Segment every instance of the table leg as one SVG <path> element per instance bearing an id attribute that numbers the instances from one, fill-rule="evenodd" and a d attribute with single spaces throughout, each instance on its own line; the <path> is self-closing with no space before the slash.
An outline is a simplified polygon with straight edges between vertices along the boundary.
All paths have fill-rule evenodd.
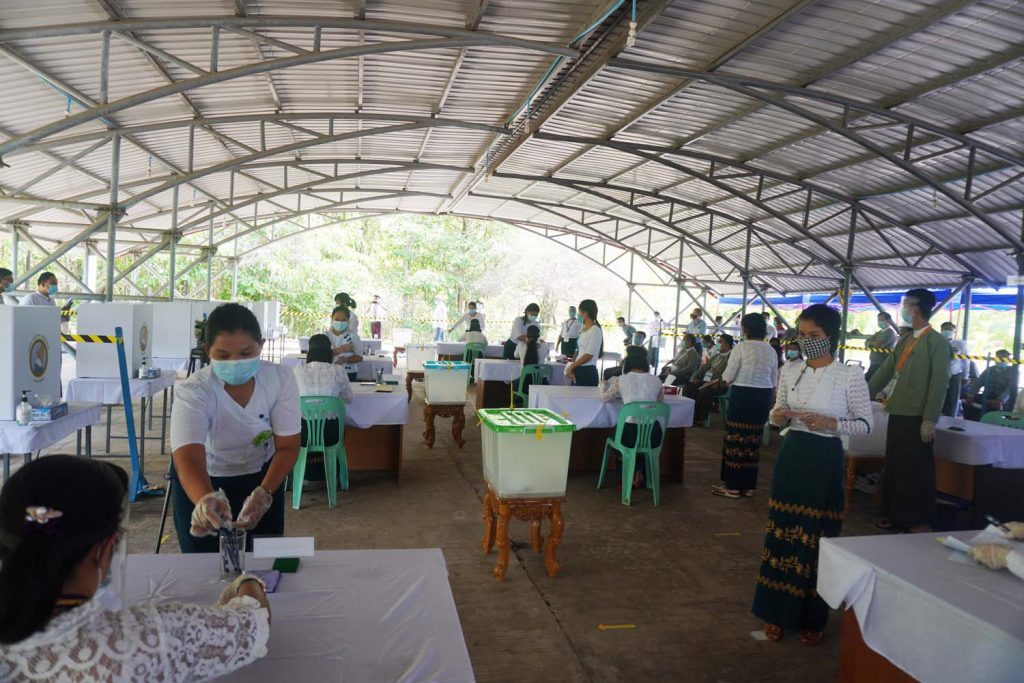
<path id="1" fill-rule="evenodd" d="M 81 430 L 76 430 L 76 457 L 80 457 L 82 454 L 82 437 Z"/>
<path id="2" fill-rule="evenodd" d="M 412 392 L 412 386 L 413 380 L 412 376 L 407 373 L 406 380 L 406 386 L 408 397 L 408 402 L 411 402 Z"/>
<path id="3" fill-rule="evenodd" d="M 168 397 L 168 390 L 166 387 L 163 391 L 161 433 L 161 454 L 166 454 L 166 441 L 167 419 Z"/>
<path id="4" fill-rule="evenodd" d="M 534 552 L 538 553 L 542 552 L 543 546 L 543 537 L 541 531 L 541 519 L 536 519 L 531 521 L 530 530 L 531 538 L 531 542 Z"/>
<path id="5" fill-rule="evenodd" d="M 560 565 L 556 556 L 558 546 L 561 542 L 564 529 L 564 522 L 560 507 L 560 502 L 556 501 L 552 504 L 551 515 L 551 530 L 547 542 L 545 552 L 545 565 L 548 575 L 553 578 L 556 577 L 560 569 Z"/>
<path id="6" fill-rule="evenodd" d="M 144 466 L 146 434 L 147 401 L 146 397 L 141 397 L 140 400 L 141 417 L 140 426 L 140 442 L 139 453 L 140 475 L 144 475 L 145 468 Z"/>
<path id="7" fill-rule="evenodd" d="M 498 550 L 498 559 L 493 571 L 495 578 L 499 581 L 503 581 L 506 575 L 510 556 L 509 524 L 510 516 L 510 505 L 506 502 L 500 502 L 497 517 L 496 531 Z"/>
<path id="8" fill-rule="evenodd" d="M 452 416 L 452 433 L 453 439 L 459 448 L 461 449 L 465 444 L 462 434 L 465 427 L 465 415 L 464 410 L 460 406 Z"/>
<path id="9" fill-rule="evenodd" d="M 495 527 L 496 521 L 494 503 L 495 503 L 494 496 L 488 491 L 485 495 L 483 503 L 483 519 L 485 526 L 485 533 L 482 541 L 482 545 L 485 555 L 489 554 L 493 548 L 495 540 Z"/>
<path id="10" fill-rule="evenodd" d="M 111 433 L 112 411 L 112 405 L 107 405 L 106 444 L 106 453 L 109 454 L 111 445 Z"/>
<path id="11" fill-rule="evenodd" d="M 92 458 L 92 429 L 91 425 L 86 426 L 85 449 L 86 457 L 90 459 Z"/>
<path id="12" fill-rule="evenodd" d="M 153 428 L 153 412 L 154 411 L 150 410 L 148 418 L 149 419 L 148 428 L 151 432 Z"/>
<path id="13" fill-rule="evenodd" d="M 27 452 L 23 454 L 23 465 L 27 465 L 31 462 L 32 456 L 31 452 Z"/>
<path id="14" fill-rule="evenodd" d="M 425 430 L 422 434 L 428 448 L 432 448 L 435 442 L 436 435 L 435 422 L 436 412 L 428 405 L 424 403 L 424 422 Z"/>

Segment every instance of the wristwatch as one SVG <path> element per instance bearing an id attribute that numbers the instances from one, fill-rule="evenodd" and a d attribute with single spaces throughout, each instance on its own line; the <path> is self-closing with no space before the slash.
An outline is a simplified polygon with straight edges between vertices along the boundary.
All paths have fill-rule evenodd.
<path id="1" fill-rule="evenodd" d="M 232 586 L 235 595 L 237 596 L 240 588 L 243 583 L 250 581 L 254 581 L 259 584 L 264 593 L 266 592 L 266 583 L 262 578 L 254 574 L 248 573 L 244 573 L 238 577 L 233 581 Z"/>

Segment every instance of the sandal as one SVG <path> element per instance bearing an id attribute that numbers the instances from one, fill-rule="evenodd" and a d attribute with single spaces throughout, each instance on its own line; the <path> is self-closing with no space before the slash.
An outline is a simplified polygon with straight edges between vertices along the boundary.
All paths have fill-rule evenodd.
<path id="1" fill-rule="evenodd" d="M 754 490 L 750 489 L 742 491 L 742 496 L 745 497 L 753 497 L 754 495 Z"/>
<path id="2" fill-rule="evenodd" d="M 876 523 L 875 527 L 883 531 L 900 532 L 900 526 L 891 520 L 886 519 Z"/>
<path id="3" fill-rule="evenodd" d="M 769 641 L 778 642 L 783 639 L 783 627 L 766 623 L 763 627 L 763 631 Z"/>
<path id="4" fill-rule="evenodd" d="M 727 489 L 722 486 L 716 485 L 711 487 L 711 494 L 731 499 L 741 499 L 741 494 L 737 491 Z"/>
<path id="5" fill-rule="evenodd" d="M 823 641 L 824 633 L 808 629 L 802 629 L 800 633 L 800 639 L 802 644 L 809 647 L 813 647 L 818 645 Z"/>

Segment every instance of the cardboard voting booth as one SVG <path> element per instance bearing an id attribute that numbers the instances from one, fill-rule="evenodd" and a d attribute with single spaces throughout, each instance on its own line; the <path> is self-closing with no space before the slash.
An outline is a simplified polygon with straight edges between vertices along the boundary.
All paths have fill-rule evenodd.
<path id="1" fill-rule="evenodd" d="M 30 398 L 49 396 L 55 402 L 59 401 L 61 392 L 61 380 L 60 311 L 57 307 L 1 305 L 0 310 L 0 330 L 5 330 L 5 343 L 0 344 L 0 420 L 13 420 L 24 389 L 30 391 Z"/>
<path id="2" fill-rule="evenodd" d="M 121 326 L 124 331 L 124 345 L 128 371 L 132 377 L 136 376 L 143 359 L 152 357 L 152 344 L 154 313 L 153 304 L 135 303 L 99 303 L 91 302 L 80 305 L 77 310 L 77 334 L 113 335 L 116 327 Z M 120 374 L 116 347 L 112 344 L 78 344 L 76 350 L 76 376 L 92 378 L 119 378 Z"/>

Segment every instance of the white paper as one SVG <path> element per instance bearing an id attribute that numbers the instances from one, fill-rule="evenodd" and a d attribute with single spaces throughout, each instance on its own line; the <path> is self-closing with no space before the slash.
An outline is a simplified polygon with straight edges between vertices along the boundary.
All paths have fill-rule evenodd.
<path id="1" fill-rule="evenodd" d="M 306 557 L 314 556 L 314 537 L 284 537 L 282 538 L 253 538 L 253 558 Z"/>

